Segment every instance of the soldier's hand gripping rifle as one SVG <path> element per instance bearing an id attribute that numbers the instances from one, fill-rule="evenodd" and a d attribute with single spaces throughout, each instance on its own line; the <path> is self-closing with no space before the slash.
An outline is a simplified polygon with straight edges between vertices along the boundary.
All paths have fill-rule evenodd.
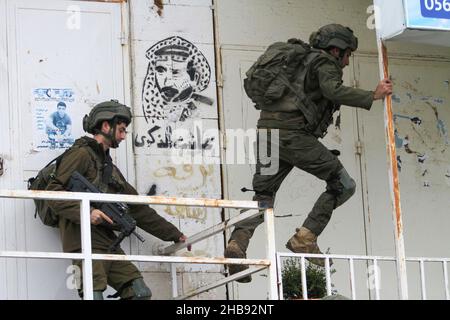
<path id="1" fill-rule="evenodd" d="M 144 238 L 135 232 L 136 222 L 128 213 L 129 208 L 127 204 L 119 202 L 114 203 L 98 202 L 91 202 L 91 205 L 95 208 L 100 210 L 108 216 L 114 223 L 113 225 L 106 223 L 102 223 L 102 225 L 114 230 L 119 229 L 120 233 L 118 237 L 110 247 L 110 250 L 115 251 L 125 237 L 134 234 L 141 242 L 145 242 Z M 103 193 L 99 189 L 90 182 L 82 175 L 76 171 L 71 176 L 67 188 L 69 191 L 76 192 Z"/>

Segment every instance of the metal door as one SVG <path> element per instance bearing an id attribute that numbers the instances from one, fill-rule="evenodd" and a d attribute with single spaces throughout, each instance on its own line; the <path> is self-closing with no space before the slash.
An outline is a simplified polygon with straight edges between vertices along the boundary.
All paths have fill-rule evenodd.
<path id="1" fill-rule="evenodd" d="M 400 189 L 406 252 L 407 257 L 448 257 L 448 245 L 450 238 L 448 231 L 450 220 L 448 213 L 450 202 L 448 195 L 450 190 L 450 157 L 448 127 L 450 125 L 449 94 L 450 62 L 446 59 L 395 56 L 390 58 L 390 69 L 394 84 L 393 107 L 397 151 L 400 173 Z M 363 155 L 364 164 L 363 168 L 366 208 L 365 212 L 367 224 L 369 254 L 394 256 L 395 252 L 393 227 L 388 180 L 388 172 L 384 134 L 383 105 L 378 101 L 369 112 L 358 112 L 359 130 L 364 142 Z M 443 268 L 437 263 L 426 265 L 424 274 L 427 286 L 427 298 L 445 299 Z M 378 79 L 378 61 L 376 57 L 359 57 L 356 62 L 356 75 L 361 87 L 375 87 Z M 395 271 L 393 264 L 381 264 L 381 298 L 397 298 Z M 409 299 L 421 299 L 419 263 L 407 263 Z"/>
<path id="2" fill-rule="evenodd" d="M 95 103 L 112 99 L 125 100 L 123 60 L 121 37 L 121 5 L 117 3 L 92 3 L 80 1 L 42 1 L 2 0 L 0 4 L 0 45 L 2 49 L 0 53 L 0 95 L 3 102 L 0 106 L 2 120 L 0 157 L 4 158 L 4 173 L 0 178 L 0 187 L 7 189 L 26 189 L 26 179 L 35 175 L 37 171 L 71 144 L 73 140 L 84 134 L 81 119 Z M 9 259 L 0 263 L 1 271 L 0 297 L 8 299 L 54 299 L 77 298 L 76 291 L 68 289 L 66 268 L 72 263 L 68 261 Z M 0 250 L 39 251 L 61 251 L 58 230 L 47 227 L 33 217 L 34 209 L 31 201 L 18 201 L 0 200 L 1 215 L 0 226 L 1 235 Z M 52 138 L 46 122 L 57 109 L 58 102 L 64 102 L 66 114 L 71 120 L 71 130 L 63 139 L 57 135 Z M 115 155 L 123 172 L 127 174 L 125 144 Z"/>

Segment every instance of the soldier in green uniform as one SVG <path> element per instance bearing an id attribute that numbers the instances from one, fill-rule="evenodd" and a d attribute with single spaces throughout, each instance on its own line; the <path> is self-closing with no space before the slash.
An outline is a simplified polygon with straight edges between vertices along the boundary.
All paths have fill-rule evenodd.
<path id="1" fill-rule="evenodd" d="M 138 195 L 137 191 L 127 182 L 117 167 L 113 163 L 108 149 L 118 147 L 120 142 L 126 138 L 126 129 L 131 121 L 131 114 L 130 109 L 114 100 L 98 103 L 83 120 L 83 129 L 89 133 L 93 134 L 93 138 L 86 136 L 79 138 L 63 157 L 56 171 L 55 177 L 49 184 L 46 190 L 57 191 L 64 191 L 73 172 L 77 171 L 101 190 L 108 193 Z M 93 260 L 94 299 L 103 299 L 103 292 L 109 285 L 117 291 L 117 295 L 124 299 L 150 299 L 152 294 L 135 265 L 128 261 L 105 261 Z M 50 201 L 49 204 L 59 218 L 59 227 L 64 252 L 80 252 L 81 248 L 80 229 L 80 207 L 79 202 L 69 201 Z M 138 226 L 147 232 L 164 241 L 185 242 L 186 236 L 173 225 L 159 215 L 147 205 L 130 205 L 129 213 L 136 221 Z M 113 231 L 101 224 L 114 222 L 105 213 L 97 209 L 91 207 L 91 229 L 92 249 L 94 253 L 103 253 L 124 254 L 123 250 L 119 248 L 113 252 L 108 249 L 117 237 Z M 75 265 L 81 266 L 81 261 L 74 261 Z M 79 289 L 80 297 L 83 289 Z"/>
<path id="2" fill-rule="evenodd" d="M 328 223 L 334 210 L 348 200 L 355 193 L 356 185 L 339 160 L 336 154 L 327 149 L 318 139 L 326 135 L 328 126 L 332 123 L 333 113 L 339 109 L 341 104 L 370 110 L 373 102 L 392 94 L 392 82 L 387 79 L 381 81 L 373 92 L 342 85 L 343 69 L 348 65 L 351 54 L 357 49 L 358 41 L 351 29 L 338 24 L 331 24 L 322 27 L 310 36 L 310 44 L 313 48 L 306 60 L 306 74 L 303 78 L 304 86 L 297 84 L 311 103 L 303 107 L 313 111 L 308 120 L 296 105 L 298 101 L 298 95 L 293 92 L 286 93 L 277 103 L 277 108 L 270 107 L 281 112 L 262 110 L 258 124 L 258 129 L 279 129 L 279 144 L 273 147 L 279 148 L 279 169 L 274 175 L 261 175 L 261 169 L 265 167 L 258 162 L 253 179 L 254 200 L 265 202 L 268 207 L 273 207 L 276 193 L 283 181 L 292 169 L 296 167 L 313 175 L 327 183 L 326 191 L 320 195 L 303 224 L 289 240 L 285 246 L 294 253 L 321 253 L 316 240 Z M 256 227 L 264 221 L 262 215 L 248 221 L 245 221 L 235 226 L 224 254 L 226 258 L 245 258 L 248 245 Z M 241 265 L 229 265 L 230 275 L 245 270 L 249 266 Z M 324 259 L 311 258 L 310 262 L 324 267 Z M 241 282 L 249 282 L 252 278 L 248 276 L 237 280 Z M 260 143 L 266 143 L 270 150 L 270 136 Z"/>

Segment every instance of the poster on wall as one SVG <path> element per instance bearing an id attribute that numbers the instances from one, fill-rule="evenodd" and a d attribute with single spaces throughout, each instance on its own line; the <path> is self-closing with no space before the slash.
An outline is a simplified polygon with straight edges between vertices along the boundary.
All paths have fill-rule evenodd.
<path id="1" fill-rule="evenodd" d="M 73 90 L 65 88 L 61 89 L 57 88 L 35 88 L 32 93 L 32 108 L 33 130 L 33 142 L 35 150 L 39 151 L 46 150 L 51 150 L 66 149 L 74 143 L 73 120 L 74 112 L 73 106 L 75 101 L 75 94 Z"/>

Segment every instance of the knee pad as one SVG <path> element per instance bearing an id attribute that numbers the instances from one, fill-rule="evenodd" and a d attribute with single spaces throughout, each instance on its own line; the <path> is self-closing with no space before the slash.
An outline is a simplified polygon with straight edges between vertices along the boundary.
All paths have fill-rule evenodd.
<path id="1" fill-rule="evenodd" d="M 272 208 L 273 208 L 274 204 L 274 198 L 275 194 L 271 192 L 265 192 L 255 191 L 255 194 L 253 198 L 254 201 L 258 201 L 263 207 Z"/>
<path id="2" fill-rule="evenodd" d="M 350 176 L 346 170 L 343 167 L 339 172 L 332 177 L 327 183 L 327 192 L 335 196 L 336 198 L 336 203 L 335 207 L 338 207 L 344 203 L 355 193 L 356 189 L 356 184 L 354 180 Z"/>
<path id="3" fill-rule="evenodd" d="M 104 300 L 103 297 L 103 292 L 101 291 L 93 291 L 93 299 L 96 300 Z"/>
<path id="4" fill-rule="evenodd" d="M 342 196 L 347 199 L 351 197 L 355 193 L 356 189 L 356 184 L 354 180 L 350 176 L 345 169 L 342 169 L 339 173 L 339 179 L 343 186 L 343 189 Z"/>
<path id="5" fill-rule="evenodd" d="M 152 296 L 152 293 L 145 283 L 142 278 L 137 278 L 139 279 L 134 279 L 131 284 L 132 289 L 134 293 L 133 300 L 150 300 Z"/>
<path id="6" fill-rule="evenodd" d="M 93 300 L 104 300 L 103 293 L 103 291 L 98 291 L 94 290 L 93 293 Z M 85 298 L 84 297 L 84 294 L 82 289 L 78 290 L 78 294 L 81 299 Z"/>

